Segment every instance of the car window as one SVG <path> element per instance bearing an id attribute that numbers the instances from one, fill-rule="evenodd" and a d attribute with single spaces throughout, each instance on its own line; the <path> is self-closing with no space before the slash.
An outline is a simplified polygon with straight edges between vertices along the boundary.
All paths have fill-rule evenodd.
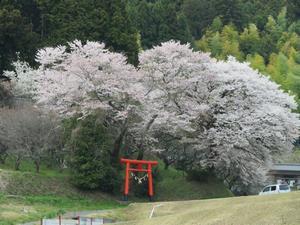
<path id="1" fill-rule="evenodd" d="M 290 189 L 288 185 L 280 185 L 279 188 L 281 190 L 289 190 Z"/>
<path id="2" fill-rule="evenodd" d="M 267 192 L 270 191 L 270 187 L 267 187 L 263 189 L 263 192 Z"/>
<path id="3" fill-rule="evenodd" d="M 271 186 L 271 191 L 276 191 L 276 186 Z"/>

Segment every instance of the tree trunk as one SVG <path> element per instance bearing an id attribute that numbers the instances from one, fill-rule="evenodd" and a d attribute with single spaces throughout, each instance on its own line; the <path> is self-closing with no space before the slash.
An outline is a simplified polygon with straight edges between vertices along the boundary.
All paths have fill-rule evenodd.
<path id="1" fill-rule="evenodd" d="M 40 160 L 34 160 L 35 166 L 36 168 L 36 172 L 39 173 L 40 171 Z"/>
<path id="2" fill-rule="evenodd" d="M 0 164 L 5 164 L 5 162 L 8 156 L 7 149 L 8 149 L 7 146 L 4 145 L 0 143 Z"/>
<path id="3" fill-rule="evenodd" d="M 168 170 L 169 166 L 169 164 L 165 162 L 164 161 L 165 166 L 164 164 L 164 169 L 167 170 Z"/>
<path id="4" fill-rule="evenodd" d="M 144 140 L 147 133 L 150 129 L 155 120 L 158 116 L 159 115 L 154 115 L 151 119 L 147 124 L 143 135 L 141 139 L 141 141 L 138 147 L 138 153 L 137 160 L 142 160 L 144 156 L 145 149 L 144 148 Z"/>
<path id="5" fill-rule="evenodd" d="M 1 155 L 0 158 L 0 164 L 3 164 L 4 165 L 8 156 L 7 154 L 3 154 L 5 155 Z"/>
<path id="6" fill-rule="evenodd" d="M 144 156 L 144 151 L 145 153 L 144 146 L 141 142 L 140 145 L 138 147 L 138 153 L 137 160 L 143 160 Z"/>
<path id="7" fill-rule="evenodd" d="M 17 170 L 18 171 L 20 167 L 21 161 L 21 157 L 19 156 L 18 155 L 15 163 L 15 170 Z"/>
<path id="8" fill-rule="evenodd" d="M 124 138 L 127 132 L 127 121 L 124 122 L 126 123 L 124 123 L 121 131 L 119 135 L 114 144 L 114 148 L 112 153 L 111 154 L 111 163 L 113 164 L 117 164 L 119 163 L 119 159 L 122 145 Z"/>

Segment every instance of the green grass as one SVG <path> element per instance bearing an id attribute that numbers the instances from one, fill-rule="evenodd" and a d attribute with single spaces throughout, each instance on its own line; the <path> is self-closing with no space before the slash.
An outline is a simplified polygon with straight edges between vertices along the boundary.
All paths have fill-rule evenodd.
<path id="1" fill-rule="evenodd" d="M 110 209 L 123 206 L 116 201 L 113 197 L 100 192 L 82 191 L 74 187 L 69 180 L 69 173 L 64 171 L 64 173 L 43 166 L 41 169 L 41 173 L 37 174 L 31 162 L 25 161 L 21 166 L 20 171 L 13 171 L 13 164 L 9 160 L 6 165 L 2 165 L 0 171 L 0 225 L 13 225 L 24 222 L 28 222 L 40 220 L 43 217 L 48 218 L 55 217 L 57 214 L 70 211 L 89 210 L 95 210 Z"/>
<path id="2" fill-rule="evenodd" d="M 191 181 L 186 179 L 186 174 L 171 167 L 167 170 L 164 170 L 161 164 L 159 168 L 160 170 L 160 174 L 162 178 L 161 181 L 157 183 L 156 188 L 156 200 L 160 201 L 181 200 L 187 200 L 202 199 L 213 198 L 228 197 L 233 196 L 232 194 L 225 186 L 221 181 L 212 176 L 210 176 L 203 180 L 197 181 Z"/>
<path id="3" fill-rule="evenodd" d="M 1 166 L 0 173 L 0 225 L 9 225 L 18 223 L 38 220 L 43 217 L 54 217 L 60 212 L 84 210 L 93 210 L 117 208 L 122 207 L 116 200 L 121 199 L 121 192 L 114 196 L 105 194 L 98 191 L 85 191 L 79 190 L 72 185 L 70 181 L 70 175 L 67 170 L 62 173 L 57 170 L 48 168 L 44 166 L 41 167 L 41 172 L 37 174 L 31 161 L 24 161 L 21 165 L 20 171 L 13 171 L 13 161 L 9 160 L 7 164 Z M 171 167 L 167 170 L 164 170 L 163 166 L 160 162 L 159 169 L 159 178 L 155 190 L 155 200 L 157 201 L 198 199 L 224 197 L 233 196 L 224 185 L 214 177 L 209 177 L 205 180 L 198 182 L 186 180 L 186 175 L 182 171 L 178 171 Z M 131 191 L 130 201 L 143 202 L 148 201 L 148 197 L 140 198 L 134 197 Z"/>
<path id="4" fill-rule="evenodd" d="M 68 211 L 92 210 L 113 209 L 111 208 L 123 207 L 123 206 L 114 201 L 97 201 L 89 199 L 76 197 L 73 198 L 69 197 L 61 197 L 48 195 L 38 196 L 40 195 L 35 196 L 11 197 L 7 197 L 1 194 L 0 199 L 0 225 L 12 225 L 24 222 L 34 221 L 38 221 L 42 218 L 51 218 Z"/>
<path id="5" fill-rule="evenodd" d="M 45 165 L 45 161 L 41 163 L 40 173 L 38 173 L 42 176 L 49 177 L 59 177 L 64 178 L 67 176 L 69 176 L 69 172 L 66 168 L 62 171 L 56 168 L 49 168 Z M 36 170 L 34 165 L 32 161 L 27 159 L 23 159 L 20 166 L 20 172 L 26 172 L 35 173 Z M 12 158 L 8 158 L 5 164 L 0 164 L 0 169 L 9 170 L 15 170 L 14 163 L 14 159 Z"/>
<path id="6" fill-rule="evenodd" d="M 234 195 L 225 187 L 224 183 L 211 175 L 205 179 L 197 181 L 194 181 L 187 179 L 187 175 L 185 172 L 177 170 L 173 167 L 169 167 L 166 171 L 164 168 L 163 162 L 159 161 L 158 170 L 158 175 L 154 182 L 155 183 L 154 194 L 155 194 L 154 199 L 156 201 L 166 201 L 187 200 L 191 200 L 213 198 L 230 197 Z M 132 202 L 148 202 L 149 200 L 146 193 L 142 196 L 136 197 L 133 193 L 132 184 L 130 188 L 129 199 Z M 120 198 L 122 196 L 117 196 Z"/>
<path id="7" fill-rule="evenodd" d="M 103 216 L 122 221 L 128 221 L 121 224 L 140 225 L 155 225 L 159 224 L 168 225 L 242 225 L 296 225 L 300 224 L 300 191 L 286 194 L 263 196 L 254 196 L 204 200 L 190 201 L 143 203 L 138 203 L 130 204 L 129 207 L 122 209 L 118 209 L 92 216 Z M 162 205 L 154 210 L 153 219 L 149 219 L 149 215 L 153 207 L 160 204 Z"/>

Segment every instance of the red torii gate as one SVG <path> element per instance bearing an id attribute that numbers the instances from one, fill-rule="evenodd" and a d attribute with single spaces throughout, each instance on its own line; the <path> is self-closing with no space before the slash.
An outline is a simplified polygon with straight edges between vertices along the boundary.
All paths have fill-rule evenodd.
<path id="1" fill-rule="evenodd" d="M 154 166 L 158 164 L 158 162 L 156 161 L 136 160 L 120 158 L 122 159 L 120 160 L 122 164 L 126 164 L 125 176 L 124 193 L 124 200 L 127 201 L 128 199 L 129 187 L 130 171 L 135 172 L 143 172 L 147 173 L 148 177 L 148 194 L 151 201 L 154 194 L 153 191 L 153 185 L 152 170 L 152 166 Z M 138 166 L 135 168 L 133 168 L 129 167 L 133 164 Z M 143 165 L 147 165 L 147 168 L 145 169 L 144 170 Z"/>

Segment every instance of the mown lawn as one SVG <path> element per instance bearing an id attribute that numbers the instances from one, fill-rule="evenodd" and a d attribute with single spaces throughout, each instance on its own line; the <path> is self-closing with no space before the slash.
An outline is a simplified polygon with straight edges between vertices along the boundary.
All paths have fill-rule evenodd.
<path id="1" fill-rule="evenodd" d="M 139 225 L 155 225 L 159 224 L 168 225 L 250 225 L 300 225 L 300 191 L 286 194 L 263 196 L 234 197 L 230 198 L 204 200 L 171 202 L 139 203 L 131 204 L 128 208 L 113 210 L 101 215 L 122 221 L 129 221 L 122 224 Z M 154 210 L 153 219 L 148 219 L 153 206 L 162 205 Z"/>

